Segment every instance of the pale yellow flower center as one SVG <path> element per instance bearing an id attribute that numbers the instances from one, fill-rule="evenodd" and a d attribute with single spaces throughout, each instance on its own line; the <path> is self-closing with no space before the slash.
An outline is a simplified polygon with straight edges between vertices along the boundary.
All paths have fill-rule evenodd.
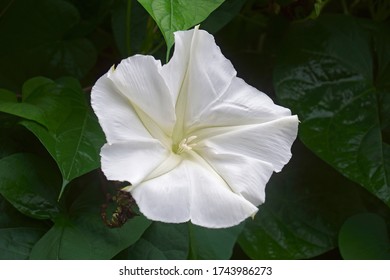
<path id="1" fill-rule="evenodd" d="M 182 154 L 184 152 L 192 150 L 193 147 L 197 145 L 198 144 L 192 142 L 198 137 L 196 136 L 191 136 L 187 138 L 183 138 L 179 143 L 180 144 L 173 145 L 172 149 L 174 153 L 178 154 Z"/>

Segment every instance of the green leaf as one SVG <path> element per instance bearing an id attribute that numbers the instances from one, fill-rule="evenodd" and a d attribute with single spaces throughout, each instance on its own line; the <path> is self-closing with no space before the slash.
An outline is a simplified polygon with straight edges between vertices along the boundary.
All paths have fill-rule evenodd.
<path id="1" fill-rule="evenodd" d="M 243 228 L 243 224 L 231 228 L 223 229 L 211 229 L 199 227 L 190 223 L 180 224 L 167 224 L 158 222 L 154 222 L 147 230 L 139 241 L 132 246 L 123 254 L 117 257 L 129 259 L 159 259 L 163 260 L 170 259 L 228 259 L 232 256 L 233 248 L 236 243 L 237 239 Z"/>
<path id="2" fill-rule="evenodd" d="M 138 0 L 156 22 L 160 29 L 165 39 L 167 46 L 168 54 L 174 43 L 174 37 L 173 32 L 181 30 L 186 30 L 195 25 L 198 24 L 207 18 L 210 14 L 213 11 L 225 1 L 223 0 L 198 0 L 194 1 L 190 0 L 163 0 L 159 1 L 149 0 Z"/>
<path id="3" fill-rule="evenodd" d="M 389 73 L 389 60 L 390 45 L 388 37 L 389 24 L 385 23 L 386 28 L 381 25 L 344 16 L 330 16 L 320 18 L 313 22 L 295 24 L 290 31 L 283 45 L 288 47 L 281 49 L 278 65 L 274 73 L 277 94 L 284 104 L 300 117 L 300 139 L 316 154 L 348 178 L 358 183 L 381 199 L 390 207 L 390 148 L 388 136 L 390 124 L 390 87 L 388 82 L 384 82 L 385 78 L 384 73 Z M 370 28 L 363 28 L 366 24 Z"/>
<path id="4" fill-rule="evenodd" d="M 39 77 L 30 80 L 25 83 L 23 87 L 22 97 L 23 103 L 11 102 L 0 102 L 0 111 L 15 115 L 27 119 L 21 123 L 36 135 L 58 164 L 63 177 L 63 189 L 69 181 L 90 171 L 99 167 L 100 163 L 99 151 L 104 141 L 104 136 L 98 123 L 95 117 L 87 104 L 83 93 L 78 82 L 72 79 L 64 79 L 60 80 L 56 83 L 46 78 Z"/>
<path id="5" fill-rule="evenodd" d="M 57 203 L 57 199 L 60 188 L 60 182 L 57 170 L 52 168 L 47 162 L 31 154 L 14 154 L 9 156 L 5 157 L 0 160 L 0 193 L 17 209 L 24 214 L 39 219 L 48 219 L 57 216 L 59 212 L 59 207 Z"/>
<path id="6" fill-rule="evenodd" d="M 17 101 L 16 95 L 12 92 L 4 89 L 0 89 L 0 102 L 15 102 Z M 1 106 L 1 103 L 0 104 Z"/>
<path id="7" fill-rule="evenodd" d="M 33 246 L 41 237 L 45 232 L 43 229 L 36 228 L 20 227 L 15 228 L 0 228 L 0 259 L 7 260 L 28 259 L 31 250 Z"/>
<path id="8" fill-rule="evenodd" d="M 174 260 L 187 259 L 189 248 L 189 243 L 188 226 L 185 224 L 169 224 L 157 222 L 154 222 L 145 232 L 140 240 L 128 249 L 128 253 L 126 257 L 129 259 L 158 260 L 167 260 L 169 259 Z"/>
<path id="9" fill-rule="evenodd" d="M 77 188 L 82 192 L 73 201 L 69 208 L 67 213 L 56 219 L 54 225 L 36 244 L 33 248 L 30 257 L 32 259 L 109 259 L 138 240 L 146 229 L 150 226 L 151 222 L 144 217 L 140 216 L 131 219 L 121 227 L 112 229 L 107 227 L 103 222 L 100 214 L 101 212 L 100 206 L 105 202 L 104 198 L 98 186 L 93 182 L 90 184 L 84 182 Z"/>
<path id="10" fill-rule="evenodd" d="M 339 234 L 339 246 L 341 254 L 344 259 L 361 260 L 367 260 L 374 259 L 374 260 L 385 259 L 390 260 L 390 241 L 385 220 L 381 216 L 371 213 L 365 213 L 356 215 L 348 219 L 343 225 Z"/>
<path id="11" fill-rule="evenodd" d="M 30 257 L 32 259 L 110 259 L 126 247 L 136 242 L 142 234 L 145 229 L 150 225 L 149 221 L 142 217 L 136 217 L 129 221 L 121 229 L 110 229 L 105 226 L 99 218 L 98 213 L 81 213 L 74 221 L 66 218 L 56 221 L 54 226 L 36 243 L 32 250 Z"/>
<path id="12" fill-rule="evenodd" d="M 1 12 L 0 31 L 3 42 L 0 46 L 0 65 L 7 71 L 2 71 L 0 78 L 0 86 L 12 89 L 18 89 L 25 80 L 34 76 L 43 75 L 55 78 L 64 75 L 70 75 L 82 79 L 95 63 L 97 56 L 95 48 L 89 40 L 80 36 L 75 36 L 72 30 L 80 23 L 80 16 L 78 10 L 68 2 L 60 0 L 44 0 L 38 1 L 26 0 L 24 1 L 3 1 L 4 5 L 0 8 Z"/>
<path id="13" fill-rule="evenodd" d="M 201 25 L 201 28 L 206 30 L 210 33 L 214 34 L 222 28 L 227 24 L 235 17 L 236 17 L 239 12 L 246 2 L 246 0 L 225 0 L 219 7 L 210 14 Z"/>
<path id="14" fill-rule="evenodd" d="M 23 102 L 19 103 L 5 102 L 0 102 L 0 111 L 15 115 L 27 119 L 20 122 L 21 124 L 31 131 L 42 143 L 57 163 L 62 174 L 63 178 L 63 189 L 69 181 L 99 167 L 100 165 L 100 159 L 99 155 L 100 149 L 104 142 L 104 135 L 96 119 L 87 103 L 83 92 L 77 81 L 73 79 L 64 79 L 54 82 L 45 78 L 38 77 L 38 78 L 31 79 L 24 84 L 22 95 Z"/>
<path id="15" fill-rule="evenodd" d="M 333 249 L 337 246 L 337 237 L 339 229 L 346 218 L 356 213 L 370 209 L 377 211 L 388 210 L 379 200 L 372 196 L 363 189 L 347 180 L 328 165 L 316 157 L 298 141 L 294 144 L 292 152 L 294 156 L 282 172 L 273 175 L 266 188 L 266 202 L 260 206 L 254 220 L 247 220 L 244 230 L 239 239 L 239 243 L 244 252 L 252 259 L 305 259 L 312 258 Z M 374 203 L 370 203 L 371 199 L 375 199 Z"/>
<path id="16" fill-rule="evenodd" d="M 125 58 L 135 53 L 140 53 L 144 51 L 143 46 L 149 32 L 147 28 L 148 20 L 149 17 L 147 12 L 143 8 L 136 0 L 119 0 L 121 1 L 116 1 L 112 11 L 111 23 L 114 37 L 120 53 L 123 58 Z"/>
<path id="17" fill-rule="evenodd" d="M 38 228 L 45 228 L 47 225 L 47 220 L 38 220 L 24 215 L 15 208 L 0 194 L 0 228 L 15 228 L 19 227 Z"/>
<path id="18" fill-rule="evenodd" d="M 47 122 L 45 118 L 44 113 L 40 108 L 28 103 L 17 103 L 16 101 L 10 102 L 4 102 L 0 101 L 0 110 L 1 112 L 10 114 L 27 119 L 36 121 L 43 124 Z"/>
<path id="19" fill-rule="evenodd" d="M 238 225 L 233 227 L 221 229 L 212 229 L 200 227 L 189 223 L 190 245 L 191 245 L 189 259 L 198 259 L 209 260 L 213 259 L 217 260 L 224 259 L 230 259 L 233 252 L 233 248 L 236 243 L 237 239 L 241 232 L 244 226 L 244 222 Z"/>
<path id="20" fill-rule="evenodd" d="M 182 224 L 167 224 L 156 222 L 147 230 L 139 241 L 128 249 L 126 258 L 131 259 L 188 259 L 229 259 L 232 254 L 233 248 L 243 227 L 243 224 L 231 228 L 223 229 L 211 229 L 199 227 L 190 223 Z"/>
<path id="21" fill-rule="evenodd" d="M 47 230 L 45 225 L 40 221 L 33 219 L 31 219 L 23 215 L 18 211 L 0 195 L 0 259 L 8 260 L 19 259 L 28 259 L 31 250 L 33 246 L 41 237 L 45 232 Z"/>

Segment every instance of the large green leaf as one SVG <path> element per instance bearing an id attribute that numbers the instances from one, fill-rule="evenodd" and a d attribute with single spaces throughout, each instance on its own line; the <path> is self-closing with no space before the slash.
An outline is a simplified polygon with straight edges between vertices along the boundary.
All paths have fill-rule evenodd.
<path id="1" fill-rule="evenodd" d="M 390 147 L 389 143 L 390 113 L 389 59 L 390 43 L 388 34 L 389 23 L 377 24 L 344 16 L 327 16 L 314 21 L 295 24 L 291 29 L 283 45 L 288 47 L 282 48 L 274 77 L 278 97 L 300 117 L 300 137 L 305 144 L 320 157 L 348 178 L 358 183 L 381 199 L 390 207 Z"/>
<path id="2" fill-rule="evenodd" d="M 15 228 L 19 227 L 38 228 L 46 228 L 48 223 L 47 224 L 48 220 L 38 220 L 24 215 L 14 207 L 0 194 L 0 228 Z"/>
<path id="3" fill-rule="evenodd" d="M 39 219 L 46 219 L 53 218 L 59 214 L 59 207 L 57 202 L 57 198 L 60 190 L 61 182 L 58 171 L 45 161 L 31 154 L 14 154 L 0 159 L 0 193 L 17 209 L 24 214 Z"/>
<path id="4" fill-rule="evenodd" d="M 19 212 L 0 195 L 0 259 L 28 259 L 31 250 L 33 246 L 41 237 L 46 232 L 46 228 L 40 221 L 26 217 Z"/>
<path id="5" fill-rule="evenodd" d="M 36 244 L 33 248 L 30 257 L 32 259 L 110 259 L 124 249 L 136 242 L 150 225 L 150 221 L 141 216 L 133 218 L 128 221 L 122 227 L 113 229 L 106 226 L 101 217 L 101 210 L 100 206 L 105 202 L 103 195 L 98 186 L 94 181 L 89 184 L 84 181 L 81 185 L 77 186 L 81 193 L 73 200 L 66 213 L 54 220 L 55 224 Z M 67 199 L 72 199 L 68 195 Z"/>
<path id="6" fill-rule="evenodd" d="M 76 8 L 68 2 L 60 0 L 26 0 L 22 1 L 0 1 L 0 8 L 1 12 L 0 31 L 3 40 L 0 46 L 0 64 L 2 68 L 0 75 L 0 86 L 18 90 L 23 81 L 34 76 L 41 75 L 57 78 L 62 75 L 71 75 L 81 79 L 91 68 L 95 63 L 97 55 L 95 48 L 89 40 L 81 36 L 75 36 L 74 28 L 79 24 L 80 16 Z"/>
<path id="7" fill-rule="evenodd" d="M 145 232 L 140 240 L 128 249 L 128 252 L 126 258 L 131 259 L 142 259 L 146 260 L 149 259 L 162 259 L 160 260 L 169 259 L 178 260 L 187 258 L 189 249 L 189 241 L 188 228 L 187 224 L 169 224 L 157 222 L 154 222 Z"/>
<path id="8" fill-rule="evenodd" d="M 312 258 L 328 251 L 336 247 L 338 231 L 345 219 L 354 214 L 369 209 L 373 211 L 379 211 L 380 201 L 358 186 L 352 183 L 316 157 L 298 141 L 294 144 L 292 161 L 278 174 L 274 174 L 267 186 L 265 204 L 260 207 L 258 212 L 253 220 L 248 220 L 242 234 L 239 239 L 239 244 L 246 254 L 253 259 L 303 259 Z M 381 209 L 388 210 L 386 206 L 382 205 Z M 370 202 L 371 198 L 375 200 L 375 204 Z"/>
<path id="9" fill-rule="evenodd" d="M 82 213 L 73 221 L 67 218 L 56 221 L 54 226 L 37 242 L 33 248 L 30 257 L 32 259 L 109 259 L 116 255 L 121 250 L 137 241 L 145 229 L 149 226 L 150 222 L 144 218 L 138 217 L 134 218 L 119 229 L 110 229 L 104 226 L 97 213 Z"/>
<path id="10" fill-rule="evenodd" d="M 390 240 L 385 220 L 381 216 L 371 213 L 365 213 L 356 215 L 348 219 L 343 225 L 339 234 L 339 241 L 340 253 L 344 259 L 364 260 L 371 259 L 390 259 Z"/>
<path id="11" fill-rule="evenodd" d="M 39 77 L 31 79 L 24 84 L 21 103 L 13 102 L 0 102 L 0 111 L 15 115 L 26 119 L 20 123 L 35 134 L 52 156 L 58 165 L 63 177 L 63 188 L 73 179 L 101 166 L 99 154 L 100 149 L 104 142 L 104 135 L 95 117 L 88 106 L 83 92 L 77 81 L 73 79 L 64 79 L 54 82 L 48 79 Z"/>
<path id="12" fill-rule="evenodd" d="M 41 237 L 45 232 L 44 230 L 39 228 L 18 227 L 16 228 L 0 228 L 0 259 L 4 260 L 23 259 L 28 259 L 30 253 L 33 246 Z"/>
<path id="13" fill-rule="evenodd" d="M 174 43 L 174 32 L 180 30 L 186 30 L 195 25 L 201 22 L 207 18 L 213 10 L 214 10 L 224 2 L 224 0 L 163 0 L 159 1 L 149 0 L 138 0 L 153 18 L 159 27 L 165 39 L 167 46 L 169 52 Z"/>
<path id="14" fill-rule="evenodd" d="M 232 255 L 234 246 L 236 242 L 238 237 L 243 229 L 244 223 L 233 227 L 221 229 L 213 229 L 205 228 L 189 224 L 189 228 L 190 242 L 191 245 L 189 258 L 194 259 L 230 259 Z"/>
<path id="15" fill-rule="evenodd" d="M 180 224 L 169 224 L 154 222 L 152 226 L 148 228 L 139 241 L 135 244 L 126 250 L 125 254 L 121 254 L 118 258 L 139 259 L 228 259 L 232 256 L 233 248 L 241 231 L 243 228 L 243 224 L 231 228 L 223 229 L 211 229 L 199 227 L 190 223 Z"/>

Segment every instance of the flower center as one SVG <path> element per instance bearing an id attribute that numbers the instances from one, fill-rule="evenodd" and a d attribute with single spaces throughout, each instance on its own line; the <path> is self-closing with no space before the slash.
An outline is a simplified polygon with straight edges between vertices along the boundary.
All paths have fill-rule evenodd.
<path id="1" fill-rule="evenodd" d="M 182 139 L 178 145 L 177 144 L 173 146 L 173 152 L 177 153 L 175 154 L 180 154 L 184 152 L 192 150 L 193 147 L 197 145 L 196 143 L 190 143 L 198 137 L 196 136 L 190 136 L 190 137 Z"/>

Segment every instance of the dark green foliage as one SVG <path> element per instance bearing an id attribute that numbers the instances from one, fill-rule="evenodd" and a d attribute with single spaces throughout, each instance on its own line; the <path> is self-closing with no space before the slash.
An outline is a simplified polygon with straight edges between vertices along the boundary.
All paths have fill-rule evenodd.
<path id="1" fill-rule="evenodd" d="M 277 94 L 284 103 L 299 115 L 301 121 L 300 130 L 300 137 L 305 144 L 319 156 L 348 178 L 360 184 L 377 196 L 390 206 L 390 145 L 384 141 L 383 135 L 389 126 L 390 87 L 388 85 L 388 75 L 389 61 L 386 57 L 390 50 L 386 31 L 390 25 L 385 26 L 342 16 L 321 17 L 315 22 L 294 25 L 285 43 L 291 47 L 282 50 L 280 61 L 275 71 L 275 83 Z M 310 36 L 310 41 L 303 39 Z"/>
<path id="2" fill-rule="evenodd" d="M 369 259 L 383 259 L 387 260 L 390 259 L 390 240 L 385 220 L 378 215 L 371 213 L 364 213 L 352 217 L 347 220 L 342 227 L 339 234 L 339 240 L 340 252 L 344 259 L 358 259 L 362 260 Z"/>

